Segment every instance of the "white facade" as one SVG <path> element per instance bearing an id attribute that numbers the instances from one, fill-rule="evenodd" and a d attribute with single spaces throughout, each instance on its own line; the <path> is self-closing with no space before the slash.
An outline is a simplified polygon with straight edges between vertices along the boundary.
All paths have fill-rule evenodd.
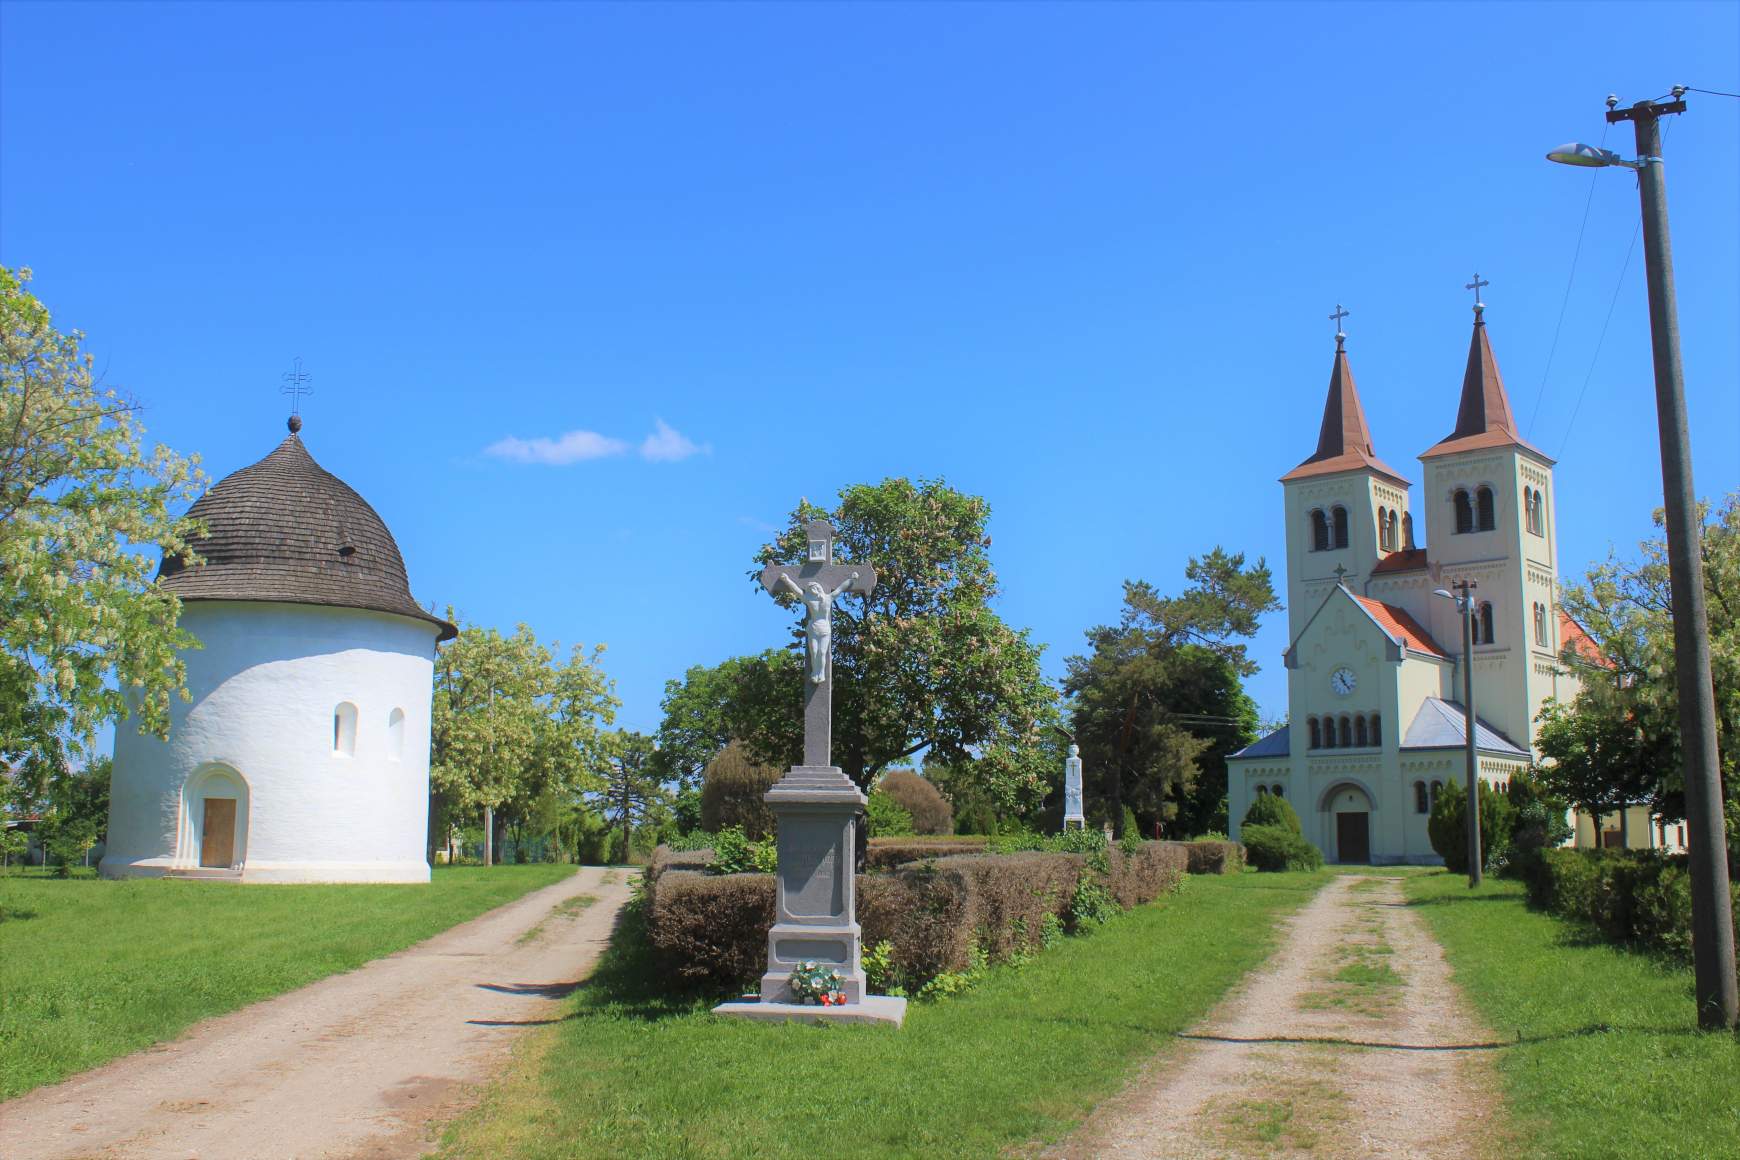
<path id="1" fill-rule="evenodd" d="M 427 882 L 430 872 L 426 857 L 429 746 L 433 667 L 439 625 L 394 614 L 308 604 L 202 600 L 184 603 L 181 624 L 204 645 L 184 652 L 190 701 L 173 703 L 170 736 L 162 742 L 124 724 L 117 729 L 109 832 L 101 871 L 107 877 L 150 876 L 174 872 L 235 873 L 250 882 Z"/>

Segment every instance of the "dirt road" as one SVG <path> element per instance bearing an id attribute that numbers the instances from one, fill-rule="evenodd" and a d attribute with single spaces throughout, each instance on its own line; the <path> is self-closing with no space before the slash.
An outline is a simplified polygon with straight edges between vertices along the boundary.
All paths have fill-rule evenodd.
<path id="1" fill-rule="evenodd" d="M 1400 878 L 1344 876 L 1334 880 L 1285 926 L 1281 948 L 1173 1051 L 1156 1060 L 1121 1096 L 1097 1109 L 1080 1131 L 1048 1154 L 1060 1157 L 1201 1157 L 1307 1155 L 1318 1157 L 1464 1157 L 1479 1153 L 1495 1131 L 1496 1085 L 1491 1063 L 1499 1045 L 1475 1019 L 1452 982 L 1440 948 L 1419 916 L 1403 904 Z"/>
<path id="2" fill-rule="evenodd" d="M 591 868 L 387 958 L 201 1024 L 178 1039 L 0 1105 L 0 1156 L 10 1160 L 81 1157 L 265 1160 L 349 1157 L 389 1160 L 422 1154 L 430 1126 L 456 1114 L 469 1100 L 470 1086 L 491 1076 L 518 1031 L 560 1017 L 563 998 L 586 976 L 608 939 L 616 913 L 629 893 L 628 873 Z"/>

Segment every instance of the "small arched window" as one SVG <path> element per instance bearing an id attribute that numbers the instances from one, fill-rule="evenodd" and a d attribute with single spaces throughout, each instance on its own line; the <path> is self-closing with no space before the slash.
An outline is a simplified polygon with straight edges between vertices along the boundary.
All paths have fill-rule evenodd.
<path id="1" fill-rule="evenodd" d="M 1477 520 L 1477 529 L 1481 531 L 1493 530 L 1495 526 L 1495 499 L 1493 489 L 1489 486 L 1483 485 L 1477 489 L 1476 498 Z"/>
<path id="2" fill-rule="evenodd" d="M 333 722 L 333 752 L 338 755 L 354 756 L 356 747 L 357 709 L 353 703 L 343 701 L 334 709 Z"/>
<path id="3" fill-rule="evenodd" d="M 1389 522 L 1390 514 L 1387 508 L 1380 505 L 1377 512 L 1377 519 L 1379 535 L 1379 544 L 1380 550 L 1387 551 L 1393 550 L 1390 538 L 1390 526 Z"/>
<path id="4" fill-rule="evenodd" d="M 1340 720 L 1340 745 L 1345 748 L 1354 746 L 1354 739 L 1350 715 L 1343 715 Z"/>
<path id="5" fill-rule="evenodd" d="M 1443 787 L 1443 782 L 1439 780 L 1433 780 L 1430 785 L 1428 809 L 1435 808 L 1439 796 Z"/>
<path id="6" fill-rule="evenodd" d="M 1400 550 L 1402 546 L 1399 515 L 1393 508 L 1388 515 L 1387 530 L 1390 550 Z"/>
<path id="7" fill-rule="evenodd" d="M 1374 712 L 1371 716 L 1370 732 L 1371 736 L 1371 743 L 1374 747 L 1382 745 L 1381 715 Z"/>
<path id="8" fill-rule="evenodd" d="M 1356 746 L 1363 748 L 1369 745 L 1367 721 L 1363 715 L 1356 718 L 1355 722 L 1356 734 Z"/>
<path id="9" fill-rule="evenodd" d="M 1495 641 L 1494 628 L 1494 614 L 1491 602 L 1482 602 L 1479 609 L 1479 617 L 1475 632 L 1478 642 L 1491 645 Z"/>
<path id="10" fill-rule="evenodd" d="M 1525 519 L 1527 530 L 1538 537 L 1544 534 L 1543 495 L 1539 490 L 1525 487 Z"/>
<path id="11" fill-rule="evenodd" d="M 387 727 L 388 739 L 388 759 L 395 762 L 401 760 L 404 746 L 405 724 L 405 712 L 396 706 L 389 714 Z"/>
<path id="12" fill-rule="evenodd" d="M 1259 783 L 1256 787 L 1256 795 L 1259 797 L 1266 796 L 1268 792 L 1268 788 L 1267 785 Z"/>
<path id="13" fill-rule="evenodd" d="M 1277 783 L 1271 786 L 1271 793 L 1275 796 L 1280 797 L 1284 797 L 1284 788 L 1281 784 Z"/>
<path id="14" fill-rule="evenodd" d="M 1416 781 L 1414 784 L 1415 806 L 1417 814 L 1427 814 L 1430 808 L 1427 787 L 1424 781 Z"/>
<path id="15" fill-rule="evenodd" d="M 1533 620 L 1535 640 L 1536 645 L 1544 648 L 1548 646 L 1547 622 L 1545 606 L 1537 601 L 1533 606 Z"/>
<path id="16" fill-rule="evenodd" d="M 1309 749 L 1316 749 L 1321 747 L 1321 734 L 1319 720 L 1313 716 L 1308 718 L 1309 742 Z"/>
<path id="17" fill-rule="evenodd" d="M 1467 490 L 1458 488 L 1453 496 L 1454 514 L 1454 530 L 1456 534 L 1468 533 L 1474 531 L 1474 509 L 1472 500 Z"/>
<path id="18" fill-rule="evenodd" d="M 1405 549 L 1410 550 L 1414 549 L 1414 531 L 1411 513 L 1404 515 L 1402 521 L 1402 544 Z"/>
<path id="19" fill-rule="evenodd" d="M 1315 509 L 1310 514 L 1312 530 L 1312 550 L 1317 551 L 1328 550 L 1331 544 L 1329 527 L 1327 517 L 1321 509 Z"/>
<path id="20" fill-rule="evenodd" d="M 1332 526 L 1334 541 L 1334 547 L 1338 549 L 1348 547 L 1349 541 L 1349 522 L 1347 508 L 1338 505 L 1332 509 Z"/>

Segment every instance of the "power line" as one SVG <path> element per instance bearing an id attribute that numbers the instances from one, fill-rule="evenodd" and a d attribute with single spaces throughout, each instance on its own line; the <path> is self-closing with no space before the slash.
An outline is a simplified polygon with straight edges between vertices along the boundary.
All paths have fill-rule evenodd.
<path id="1" fill-rule="evenodd" d="M 1740 99 L 1740 93 L 1732 93 L 1709 90 L 1688 86 L 1680 86 L 1686 91 L 1731 98 Z"/>
<path id="2" fill-rule="evenodd" d="M 1532 434 L 1535 430 L 1535 425 L 1541 407 L 1567 310 L 1577 270 L 1588 219 L 1599 174 L 1593 171 L 1590 175 L 1590 184 L 1559 315 L 1538 391 L 1536 404 L 1527 428 Z M 1604 125 L 1600 145 L 1604 147 L 1609 126 Z"/>

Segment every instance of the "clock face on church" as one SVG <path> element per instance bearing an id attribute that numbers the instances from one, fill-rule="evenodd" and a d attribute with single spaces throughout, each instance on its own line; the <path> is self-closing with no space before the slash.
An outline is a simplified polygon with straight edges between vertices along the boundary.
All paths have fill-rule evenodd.
<path id="1" fill-rule="evenodd" d="M 1335 670 L 1331 675 L 1330 682 L 1332 689 L 1336 694 L 1344 697 L 1350 695 L 1356 687 L 1357 683 L 1356 675 L 1352 669 L 1344 666 Z"/>

